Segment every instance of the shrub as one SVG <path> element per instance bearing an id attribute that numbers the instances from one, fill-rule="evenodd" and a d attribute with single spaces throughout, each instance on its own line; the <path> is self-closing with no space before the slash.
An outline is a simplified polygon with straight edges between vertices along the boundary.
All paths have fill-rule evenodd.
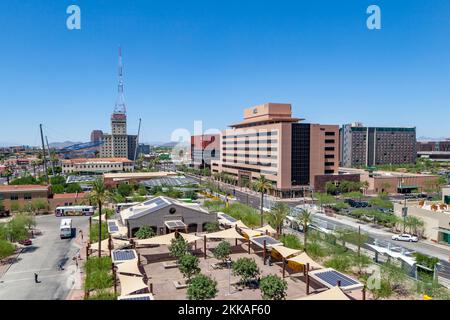
<path id="1" fill-rule="evenodd" d="M 99 239 L 99 231 L 98 222 L 93 222 L 91 227 L 90 234 L 90 238 L 91 242 L 97 242 Z M 101 240 L 104 240 L 108 238 L 109 237 L 107 224 L 106 222 L 102 220 L 101 233 Z"/>
<path id="2" fill-rule="evenodd" d="M 279 277 L 275 275 L 269 275 L 262 278 L 259 285 L 261 292 L 263 300 L 283 300 L 286 295 L 287 286 L 287 282 Z"/>
<path id="3" fill-rule="evenodd" d="M 219 223 L 217 222 L 208 222 L 205 226 L 205 230 L 208 232 L 215 232 L 220 230 L 219 225 Z"/>
<path id="4" fill-rule="evenodd" d="M 188 299 L 193 300 L 202 300 L 211 299 L 215 297 L 218 291 L 217 288 L 217 281 L 216 281 L 209 277 L 201 274 L 199 274 L 192 279 L 189 283 L 187 291 L 187 295 Z"/>
<path id="5" fill-rule="evenodd" d="M 200 268 L 198 267 L 199 263 L 199 259 L 196 257 L 190 254 L 186 254 L 180 258 L 179 261 L 179 269 L 183 276 L 188 279 L 188 282 L 191 278 L 191 277 L 199 273 L 200 273 Z"/>
<path id="6" fill-rule="evenodd" d="M 84 267 L 86 272 L 85 287 L 88 290 L 106 289 L 113 286 L 113 277 L 111 273 L 111 265 L 112 261 L 110 257 L 90 257 L 86 262 Z"/>
<path id="7" fill-rule="evenodd" d="M 300 240 L 296 235 L 290 234 L 283 234 L 280 238 L 279 240 L 283 243 L 284 246 L 293 249 L 302 249 L 302 244 L 301 246 Z"/>
<path id="8" fill-rule="evenodd" d="M 334 254 L 330 259 L 325 262 L 325 266 L 336 270 L 344 273 L 348 273 L 351 269 L 352 265 L 352 261 L 349 256 L 350 255 L 340 254 Z"/>
<path id="9" fill-rule="evenodd" d="M 109 292 L 105 290 L 99 290 L 99 292 L 94 295 L 89 296 L 87 299 L 88 300 L 117 300 L 118 295 L 111 292 Z"/>
<path id="10" fill-rule="evenodd" d="M 215 258 L 222 261 L 223 263 L 228 258 L 231 253 L 231 245 L 226 241 L 221 241 L 218 246 L 215 248 L 213 253 Z"/>
<path id="11" fill-rule="evenodd" d="M 234 218 L 241 221 L 249 227 L 260 226 L 260 215 L 257 210 L 249 206 L 239 203 L 233 203 L 227 207 L 222 210 L 224 213 L 228 214 Z"/>
<path id="12" fill-rule="evenodd" d="M 15 252 L 15 246 L 11 243 L 8 241 L 1 239 L 0 240 L 0 259 L 2 259 L 11 255 Z"/>
<path id="13" fill-rule="evenodd" d="M 135 235 L 138 239 L 147 239 L 152 237 L 155 236 L 155 232 L 154 231 L 151 227 L 147 226 L 141 226 Z"/>
<path id="14" fill-rule="evenodd" d="M 248 258 L 242 257 L 244 258 L 240 258 L 235 262 L 232 264 L 233 275 L 238 276 L 241 278 L 241 283 L 246 284 L 251 280 L 257 277 L 260 273 L 260 271 L 254 259 Z"/>

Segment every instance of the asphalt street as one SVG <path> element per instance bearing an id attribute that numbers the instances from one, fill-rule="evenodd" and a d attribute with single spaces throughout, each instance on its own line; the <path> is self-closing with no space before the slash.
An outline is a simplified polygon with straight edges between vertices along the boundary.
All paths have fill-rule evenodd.
<path id="1" fill-rule="evenodd" d="M 76 268 L 72 259 L 78 253 L 79 248 L 73 239 L 60 239 L 59 228 L 61 219 L 52 215 L 37 217 L 37 229 L 41 230 L 43 234 L 34 238 L 32 246 L 26 247 L 19 256 L 17 262 L 13 263 L 6 273 L 0 279 L 0 300 L 61 300 L 66 298 L 74 284 L 74 271 Z M 72 217 L 74 231 L 76 235 L 81 228 L 86 235 L 88 225 L 88 217 Z M 34 273 L 37 273 L 40 283 L 35 283 Z M 61 262 L 65 270 L 59 270 L 58 266 Z"/>

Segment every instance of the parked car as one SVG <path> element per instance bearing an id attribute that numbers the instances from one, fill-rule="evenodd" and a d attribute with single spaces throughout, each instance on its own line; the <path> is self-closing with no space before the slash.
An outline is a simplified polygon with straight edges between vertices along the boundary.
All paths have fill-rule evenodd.
<path id="1" fill-rule="evenodd" d="M 29 246 L 32 245 L 32 240 L 30 239 L 24 239 L 26 240 L 22 240 L 18 241 L 18 243 L 25 246 Z"/>
<path id="2" fill-rule="evenodd" d="M 392 240 L 400 241 L 413 242 L 417 242 L 419 237 L 408 234 L 401 234 L 399 235 L 394 235 L 392 236 Z"/>

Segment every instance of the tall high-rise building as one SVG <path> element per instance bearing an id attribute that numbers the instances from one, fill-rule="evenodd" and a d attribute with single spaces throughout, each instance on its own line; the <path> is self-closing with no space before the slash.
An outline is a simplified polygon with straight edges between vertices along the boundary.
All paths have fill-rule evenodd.
<path id="1" fill-rule="evenodd" d="M 90 141 L 93 142 L 97 142 L 101 141 L 103 135 L 103 131 L 99 130 L 94 130 L 91 132 Z"/>
<path id="2" fill-rule="evenodd" d="M 343 125 L 340 131 L 341 154 L 340 156 L 341 166 L 346 167 L 357 167 L 396 164 L 406 164 L 415 163 L 416 159 L 416 127 L 365 127 L 360 123 Z"/>
<path id="3" fill-rule="evenodd" d="M 305 187 L 314 187 L 317 176 L 333 175 L 338 173 L 339 137 L 339 126 L 302 123 L 303 119 L 293 118 L 290 104 L 268 103 L 244 110 L 244 121 L 231 125 L 231 129 L 223 131 L 221 137 L 221 151 L 220 160 L 212 162 L 212 173 L 223 172 L 234 178 L 237 184 L 241 186 L 248 185 L 263 175 L 272 182 L 271 194 L 282 197 L 289 197 L 296 194 L 300 194 Z"/>
<path id="4" fill-rule="evenodd" d="M 127 158 L 131 160 L 134 160 L 137 136 L 127 134 L 127 124 L 126 107 L 124 95 L 123 69 L 122 56 L 122 52 L 119 48 L 119 59 L 118 76 L 119 80 L 118 89 L 118 95 L 113 114 L 111 116 L 111 134 L 103 134 L 102 138 L 103 144 L 100 150 L 100 157 L 105 158 Z"/>

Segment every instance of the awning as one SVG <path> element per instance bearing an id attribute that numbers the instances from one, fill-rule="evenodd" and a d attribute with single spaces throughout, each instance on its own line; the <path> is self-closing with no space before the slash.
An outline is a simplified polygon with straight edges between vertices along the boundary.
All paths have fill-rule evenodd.
<path id="1" fill-rule="evenodd" d="M 187 227 L 185 223 L 181 220 L 169 220 L 171 221 L 166 221 L 164 222 L 166 227 L 170 230 L 175 230 L 184 229 Z"/>
<path id="2" fill-rule="evenodd" d="M 266 225 L 262 227 L 254 230 L 259 231 L 261 231 L 264 235 L 267 231 L 268 234 L 276 234 L 277 232 L 274 228 L 269 225 Z"/>
<path id="3" fill-rule="evenodd" d="M 142 274 L 140 271 L 136 260 L 130 260 L 117 265 L 118 271 L 118 273 L 124 273 L 131 274 L 135 275 L 142 276 Z"/>
<path id="4" fill-rule="evenodd" d="M 301 254 L 287 260 L 289 261 L 304 265 L 305 265 L 305 267 L 308 262 L 310 266 L 310 268 L 315 269 L 321 269 L 324 267 L 322 266 L 316 262 L 311 258 L 304 252 Z"/>
<path id="5" fill-rule="evenodd" d="M 183 239 L 189 243 L 193 243 L 194 242 L 202 239 L 203 238 L 195 235 L 196 234 L 191 234 L 179 232 L 179 233 L 183 238 Z"/>
<path id="6" fill-rule="evenodd" d="M 294 255 L 301 253 L 301 250 L 288 248 L 284 246 L 280 245 L 278 246 L 273 247 L 273 250 L 277 251 L 283 258 L 287 258 Z"/>
<path id="7" fill-rule="evenodd" d="M 317 294 L 311 295 L 297 299 L 294 300 L 352 300 L 337 286 Z"/>
<path id="8" fill-rule="evenodd" d="M 140 290 L 145 289 L 149 286 L 144 282 L 142 277 L 130 276 L 123 275 L 118 273 L 118 277 L 120 282 L 121 291 L 121 295 L 128 295 L 135 292 Z"/>
<path id="9" fill-rule="evenodd" d="M 206 238 L 228 239 L 244 239 L 244 237 L 238 233 L 235 229 L 236 228 L 230 228 L 225 230 L 212 233 L 205 234 Z"/>
<path id="10" fill-rule="evenodd" d="M 393 258 L 398 259 L 400 259 L 405 262 L 409 265 L 412 266 L 416 263 L 416 259 L 413 257 L 407 256 L 395 251 L 389 250 L 389 248 L 386 248 L 370 244 L 366 244 L 370 247 L 379 253 L 388 255 Z"/>

